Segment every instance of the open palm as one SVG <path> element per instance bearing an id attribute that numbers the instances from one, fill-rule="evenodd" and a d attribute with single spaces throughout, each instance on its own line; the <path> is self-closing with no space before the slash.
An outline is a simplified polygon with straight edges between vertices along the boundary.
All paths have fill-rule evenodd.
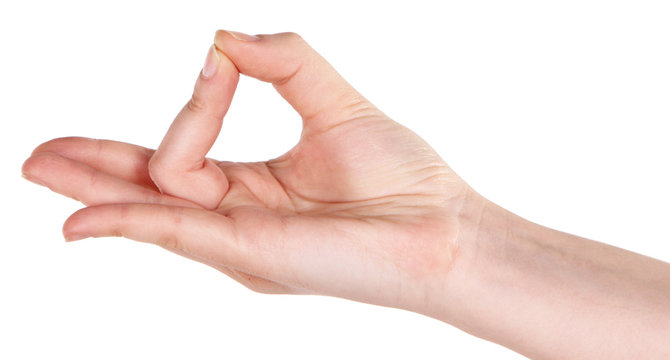
<path id="1" fill-rule="evenodd" d="M 61 138 L 39 145 L 22 169 L 27 177 L 65 195 L 79 200 L 89 206 L 70 216 L 63 229 L 69 240 L 95 236 L 122 236 L 159 245 L 177 253 L 212 266 L 258 292 L 317 293 L 409 309 L 423 308 L 428 292 L 442 291 L 431 277 L 444 275 L 454 263 L 462 204 L 472 191 L 423 140 L 379 111 L 345 82 L 326 61 L 295 34 L 266 35 L 255 38 L 219 31 L 191 99 L 177 117 L 157 151 L 119 142 L 81 138 Z M 271 83 L 303 118 L 303 132 L 299 144 L 278 159 L 255 163 L 218 162 L 205 157 L 215 140 L 237 84 L 240 72 Z"/>

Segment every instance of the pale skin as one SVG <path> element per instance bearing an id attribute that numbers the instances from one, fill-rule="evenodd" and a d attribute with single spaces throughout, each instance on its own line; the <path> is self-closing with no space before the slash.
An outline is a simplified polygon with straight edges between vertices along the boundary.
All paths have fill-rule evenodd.
<path id="1" fill-rule="evenodd" d="M 253 290 L 266 293 L 321 294 L 413 311 L 444 321 L 475 335 L 498 343 L 534 359 L 593 359 L 670 358 L 670 264 L 597 242 L 551 230 L 524 220 L 483 198 L 454 173 L 433 149 L 413 132 L 391 120 L 356 91 L 300 37 L 291 33 L 255 36 L 219 31 L 195 86 L 194 95 L 174 121 L 157 150 L 114 141 L 71 137 L 52 140 L 37 147 L 22 169 L 25 177 L 87 205 L 66 220 L 62 231 L 69 242 L 89 237 L 120 236 L 157 245 L 215 268 Z M 303 130 L 299 143 L 280 158 L 255 163 L 233 163 L 206 158 L 233 97 L 240 73 L 271 83 L 303 118 Z"/>

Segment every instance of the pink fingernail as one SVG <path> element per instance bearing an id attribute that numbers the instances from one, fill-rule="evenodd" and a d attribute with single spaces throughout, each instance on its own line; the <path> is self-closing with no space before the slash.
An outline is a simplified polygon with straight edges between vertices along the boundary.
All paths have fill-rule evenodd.
<path id="1" fill-rule="evenodd" d="M 201 73 L 202 73 L 203 78 L 207 79 L 213 77 L 217 70 L 219 62 L 219 57 L 216 49 L 214 45 L 212 45 L 209 50 Z"/>
<path id="2" fill-rule="evenodd" d="M 224 30 L 227 32 L 234 38 L 241 41 L 259 41 L 260 37 L 253 35 L 249 35 L 244 33 L 232 31 Z"/>

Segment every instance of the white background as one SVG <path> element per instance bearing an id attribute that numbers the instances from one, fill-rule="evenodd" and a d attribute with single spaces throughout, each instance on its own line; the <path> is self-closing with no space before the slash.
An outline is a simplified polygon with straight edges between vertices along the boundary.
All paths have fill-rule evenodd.
<path id="1" fill-rule="evenodd" d="M 19 168 L 34 146 L 50 138 L 72 135 L 114 139 L 155 147 L 179 109 L 188 98 L 215 30 L 221 27 L 251 33 L 298 32 L 378 107 L 425 138 L 464 179 L 486 197 L 533 221 L 670 262 L 670 185 L 668 126 L 670 113 L 670 10 L 666 1 L 399 1 L 236 1 L 139 2 L 3 1 L 0 7 L 0 91 L 2 231 L 0 254 L 0 359 L 30 359 L 265 358 L 520 359 L 518 354 L 470 336 L 444 323 L 411 313 L 323 297 L 271 296 L 252 293 L 218 272 L 154 247 L 122 239 L 93 239 L 65 245 L 60 232 L 62 221 L 81 205 L 21 179 Z M 244 77 L 211 157 L 230 160 L 261 160 L 277 156 L 292 146 L 299 136 L 299 119 L 269 85 Z"/>

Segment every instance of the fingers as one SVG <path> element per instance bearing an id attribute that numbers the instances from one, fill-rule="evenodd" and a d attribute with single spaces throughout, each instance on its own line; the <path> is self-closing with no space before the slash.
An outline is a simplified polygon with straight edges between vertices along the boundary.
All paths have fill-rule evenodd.
<path id="1" fill-rule="evenodd" d="M 206 62 L 195 86 L 192 97 L 173 122 L 159 147 L 149 162 L 149 173 L 154 182 L 163 193 L 190 200 L 210 209 L 214 208 L 220 203 L 228 188 L 228 182 L 222 171 L 210 160 L 206 159 L 206 155 L 219 134 L 224 116 L 229 108 L 239 77 L 238 71 L 228 58 L 212 46 L 208 52 Z"/>
<path id="2" fill-rule="evenodd" d="M 22 171 L 29 180 L 43 185 L 58 193 L 82 202 L 87 205 L 94 205 L 112 203 L 147 203 L 166 204 L 193 207 L 199 206 L 189 201 L 161 194 L 156 191 L 140 185 L 126 181 L 93 168 L 87 165 L 51 152 L 45 152 L 41 150 L 24 162 Z"/>
<path id="3" fill-rule="evenodd" d="M 253 275 L 239 269 L 259 269 L 258 262 L 253 251 L 249 251 L 248 244 L 239 238 L 232 219 L 210 211 L 181 207 L 144 204 L 113 204 L 85 208 L 78 211 L 68 218 L 63 227 L 64 236 L 70 241 L 91 237 L 120 236 L 143 242 L 156 244 L 184 257 L 212 266 L 252 290 L 263 293 L 307 293 L 304 289 L 296 288 Z"/>
<path id="4" fill-rule="evenodd" d="M 303 118 L 303 126 L 306 131 L 322 130 L 352 119 L 381 114 L 337 73 L 333 67 L 296 34 L 288 33 L 253 36 L 220 30 L 215 35 L 215 45 L 224 52 L 242 73 L 266 82 L 271 82 L 282 96 L 290 103 Z"/>
<path id="5" fill-rule="evenodd" d="M 245 244 L 237 240 L 233 221 L 225 216 L 207 210 L 170 206 L 147 204 L 110 204 L 81 209 L 68 218 L 63 227 L 64 236 L 70 241 L 88 237 L 120 236 L 139 241 L 158 245 L 170 250 L 182 252 L 196 258 L 202 258 L 235 267 L 246 266 L 245 261 L 248 257 Z"/>
<path id="6" fill-rule="evenodd" d="M 55 153 L 84 164 L 92 168 L 128 182 L 155 189 L 155 185 L 149 176 L 148 165 L 149 160 L 154 151 L 150 149 L 126 143 L 108 140 L 102 140 L 78 137 L 65 137 L 51 140 L 40 145 L 33 151 L 33 155 L 45 152 Z"/>

